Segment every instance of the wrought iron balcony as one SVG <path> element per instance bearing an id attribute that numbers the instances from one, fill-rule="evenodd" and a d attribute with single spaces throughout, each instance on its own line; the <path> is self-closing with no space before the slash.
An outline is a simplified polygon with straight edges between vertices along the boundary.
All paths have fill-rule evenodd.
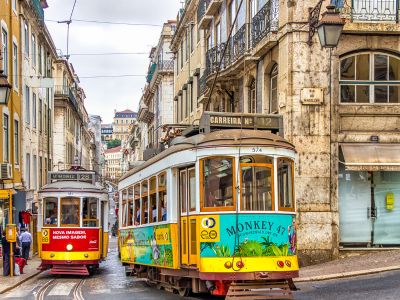
<path id="1" fill-rule="evenodd" d="M 174 60 L 162 60 L 164 61 L 160 61 L 157 65 L 157 69 L 155 70 L 162 71 L 173 71 L 174 69 Z"/>
<path id="2" fill-rule="evenodd" d="M 242 56 L 243 56 L 246 51 L 247 50 L 249 45 L 248 40 L 248 30 L 249 24 L 244 24 L 235 34 L 232 38 L 231 58 L 231 62 L 233 63 L 237 60 Z"/>
<path id="3" fill-rule="evenodd" d="M 220 44 L 208 50 L 206 54 L 206 74 L 209 75 L 217 71 L 223 52 L 225 46 L 225 42 Z M 221 68 L 221 69 L 224 67 L 222 63 Z"/>
<path id="4" fill-rule="evenodd" d="M 38 20 L 40 20 L 41 23 L 44 24 L 44 11 L 42 7 L 41 2 L 40 0 L 31 0 L 31 3 L 33 7 L 35 13 L 37 14 Z"/>
<path id="5" fill-rule="evenodd" d="M 206 82 L 206 73 L 202 73 L 204 74 L 199 78 L 199 82 L 200 96 L 204 95 L 206 91 L 207 87 Z"/>
<path id="6" fill-rule="evenodd" d="M 252 19 L 252 46 L 255 47 L 269 32 L 273 32 L 278 30 L 279 6 L 279 2 L 276 0 L 269 0 Z"/>
<path id="7" fill-rule="evenodd" d="M 349 18 L 354 22 L 400 22 L 399 15 L 400 13 L 399 8 L 399 4 L 398 0 L 352 0 L 351 3 L 346 2 L 343 0 L 333 0 L 332 2 L 341 12 L 342 16 Z"/>
<path id="8" fill-rule="evenodd" d="M 202 29 L 206 29 L 212 20 L 212 16 L 206 15 L 207 10 L 211 1 L 212 0 L 200 0 L 199 3 L 197 10 L 197 19 L 199 23 L 199 27 Z"/>

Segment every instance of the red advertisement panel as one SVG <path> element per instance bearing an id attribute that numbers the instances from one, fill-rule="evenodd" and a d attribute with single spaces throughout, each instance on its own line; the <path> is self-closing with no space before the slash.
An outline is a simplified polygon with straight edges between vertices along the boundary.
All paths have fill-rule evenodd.
<path id="1" fill-rule="evenodd" d="M 68 245 L 72 245 L 72 251 L 99 251 L 99 229 L 73 228 L 42 228 L 42 251 L 66 251 Z"/>

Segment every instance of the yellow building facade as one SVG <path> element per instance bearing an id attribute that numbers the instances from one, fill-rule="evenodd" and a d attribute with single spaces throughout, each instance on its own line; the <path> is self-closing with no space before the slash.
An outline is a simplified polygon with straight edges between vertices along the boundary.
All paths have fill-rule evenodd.
<path id="1" fill-rule="evenodd" d="M 12 87 L 8 105 L 1 105 L 0 121 L 2 126 L 0 132 L 0 189 L 7 189 L 12 190 L 14 206 L 18 204 L 24 200 L 23 184 L 21 178 L 22 171 L 21 156 L 21 142 L 22 138 L 21 133 L 21 99 L 22 93 L 21 84 L 22 80 L 21 71 L 21 42 L 19 22 L 18 1 L 0 1 L 0 33 L 1 61 L 0 68 L 7 77 L 9 82 Z M 0 231 L 4 228 L 5 224 L 11 223 L 15 223 L 16 216 L 13 217 L 14 221 L 9 219 L 9 202 L 0 198 Z"/>

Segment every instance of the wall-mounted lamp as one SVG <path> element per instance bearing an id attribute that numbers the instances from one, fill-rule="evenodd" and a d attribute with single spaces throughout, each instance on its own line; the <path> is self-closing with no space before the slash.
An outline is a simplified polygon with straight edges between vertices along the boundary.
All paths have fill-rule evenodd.
<path id="1" fill-rule="evenodd" d="M 7 105 L 9 101 L 10 96 L 12 87 L 8 81 L 7 77 L 4 73 L 3 75 L 3 70 L 0 70 L 0 104 L 2 104 Z"/>

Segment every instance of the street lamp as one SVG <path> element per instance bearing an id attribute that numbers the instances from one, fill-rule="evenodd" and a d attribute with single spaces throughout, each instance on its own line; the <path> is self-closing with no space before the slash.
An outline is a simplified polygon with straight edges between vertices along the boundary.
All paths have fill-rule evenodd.
<path id="1" fill-rule="evenodd" d="M 3 70 L 0 70 L 0 104 L 2 104 L 7 105 L 9 101 L 10 96 L 12 87 L 8 81 L 7 76 L 8 75 L 3 74 Z"/>
<path id="2" fill-rule="evenodd" d="M 318 34 L 321 46 L 324 48 L 333 48 L 337 47 L 339 40 L 341 34 L 344 26 L 344 20 L 340 18 L 339 13 L 335 11 L 335 5 L 330 5 L 326 7 L 327 11 L 322 14 L 322 17 L 316 27 Z"/>

